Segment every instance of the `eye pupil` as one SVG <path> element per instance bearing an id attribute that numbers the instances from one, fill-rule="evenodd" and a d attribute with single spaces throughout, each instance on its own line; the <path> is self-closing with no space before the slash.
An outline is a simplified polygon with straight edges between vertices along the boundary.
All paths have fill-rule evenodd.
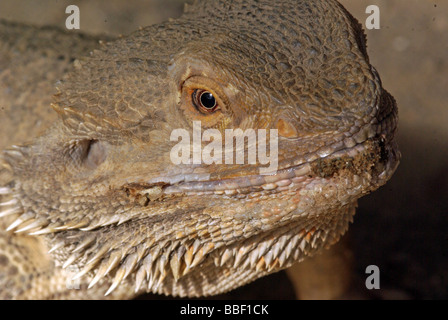
<path id="1" fill-rule="evenodd" d="M 216 105 L 216 100 L 213 95 L 213 94 L 207 91 L 204 92 L 200 94 L 200 100 L 201 106 L 202 106 L 207 109 L 213 109 Z"/>
<path id="2" fill-rule="evenodd" d="M 220 109 L 220 107 L 217 100 L 214 95 L 210 92 L 205 90 L 197 89 L 193 91 L 191 98 L 192 98 L 192 102 L 195 108 L 199 111 L 205 114 L 213 113 L 218 110 Z"/>

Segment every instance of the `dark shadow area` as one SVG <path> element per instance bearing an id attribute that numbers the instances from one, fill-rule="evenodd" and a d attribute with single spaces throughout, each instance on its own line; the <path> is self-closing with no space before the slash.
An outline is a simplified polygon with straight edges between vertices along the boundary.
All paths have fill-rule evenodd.
<path id="1" fill-rule="evenodd" d="M 387 185 L 370 195 L 360 200 L 358 211 L 351 229 L 352 243 L 355 253 L 357 274 L 365 278 L 365 267 L 371 264 L 378 265 L 381 273 L 381 291 L 385 290 L 385 298 L 447 299 L 448 295 L 448 215 L 448 141 L 437 141 L 429 138 L 425 132 L 402 128 L 399 137 L 399 143 L 402 154 L 402 161 L 395 175 Z"/>

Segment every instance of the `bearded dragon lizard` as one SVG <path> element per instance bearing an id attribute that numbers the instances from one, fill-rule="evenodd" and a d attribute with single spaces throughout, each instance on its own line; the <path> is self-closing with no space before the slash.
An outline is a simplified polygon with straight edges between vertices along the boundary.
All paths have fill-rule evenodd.
<path id="1" fill-rule="evenodd" d="M 35 30 L 5 23 L 1 24 L 0 78 L 2 123 L 8 131 L 8 143 L 21 144 L 4 149 L 1 157 L 0 186 L 0 298 L 131 298 L 143 291 L 185 297 L 214 295 L 234 289 L 263 276 L 288 267 L 336 243 L 346 231 L 355 211 L 357 199 L 385 184 L 396 168 L 400 157 L 394 139 L 397 123 L 397 110 L 395 100 L 382 86 L 378 73 L 368 61 L 365 36 L 359 23 L 337 2 L 332 0 L 292 1 L 215 0 L 194 2 L 180 18 L 141 29 L 128 36 L 96 45 L 93 38 L 67 35 L 53 30 Z M 170 135 L 177 128 L 192 130 L 194 121 L 200 121 L 203 128 L 224 134 L 225 129 L 275 129 L 278 133 L 278 170 L 270 174 L 259 174 L 260 164 L 174 164 L 169 156 L 173 146 Z M 20 90 L 13 84 L 27 72 L 12 61 L 31 52 L 37 56 L 26 62 L 31 65 L 44 58 L 36 78 Z M 19 131 L 39 131 L 52 121 L 50 128 L 26 144 Z M 54 114 L 48 113 L 52 81 L 58 80 L 52 106 Z M 13 117 L 18 110 L 26 110 L 25 119 Z M 76 282 L 76 289 L 66 284 Z M 89 57 L 80 57 L 93 50 Z"/>

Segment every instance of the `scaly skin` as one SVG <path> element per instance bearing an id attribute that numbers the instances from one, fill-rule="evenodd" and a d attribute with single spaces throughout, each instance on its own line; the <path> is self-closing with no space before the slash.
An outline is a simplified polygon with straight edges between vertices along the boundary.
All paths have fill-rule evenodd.
<path id="1" fill-rule="evenodd" d="M 152 292 L 180 296 L 205 296 L 224 292 L 286 267 L 334 244 L 347 229 L 355 211 L 357 199 L 386 183 L 398 164 L 399 154 L 394 143 L 397 115 L 395 100 L 382 88 L 378 74 L 368 61 L 362 28 L 341 5 L 334 1 L 198 1 L 178 19 L 140 30 L 127 37 L 103 45 L 89 57 L 75 61 L 73 68 L 57 86 L 56 100 L 52 105 L 59 118 L 47 132 L 30 143 L 4 150 L 1 192 L 2 216 L 10 225 L 0 238 L 5 243 L 0 250 L 0 296 L 18 298 L 102 298 L 105 293 L 111 298 L 129 298 L 141 292 Z M 224 134 L 224 129 L 278 129 L 278 171 L 267 175 L 259 175 L 260 164 L 173 164 L 169 154 L 176 142 L 170 141 L 171 131 L 181 128 L 192 131 L 193 121 L 201 121 L 203 129 L 213 128 Z M 196 90 L 208 91 L 216 98 L 218 107 L 212 112 L 201 111 L 193 97 Z M 73 277 L 80 284 L 79 290 L 69 290 L 66 285 Z"/>

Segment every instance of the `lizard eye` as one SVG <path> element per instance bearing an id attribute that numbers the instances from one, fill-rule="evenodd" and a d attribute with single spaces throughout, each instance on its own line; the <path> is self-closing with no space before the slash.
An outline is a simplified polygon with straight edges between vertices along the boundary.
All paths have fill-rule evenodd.
<path id="1" fill-rule="evenodd" d="M 212 113 L 219 109 L 219 106 L 216 99 L 211 92 L 205 90 L 197 89 L 193 91 L 192 96 L 192 101 L 194 105 L 197 110 L 203 113 Z"/>
<path id="2" fill-rule="evenodd" d="M 224 122 L 229 121 L 230 110 L 229 106 L 230 106 L 229 100 L 222 87 L 219 83 L 210 78 L 202 76 L 191 76 L 180 83 L 180 93 L 178 102 L 180 108 L 187 119 L 195 121 L 201 121 L 201 125 L 207 128 L 219 126 L 224 126 Z"/>

